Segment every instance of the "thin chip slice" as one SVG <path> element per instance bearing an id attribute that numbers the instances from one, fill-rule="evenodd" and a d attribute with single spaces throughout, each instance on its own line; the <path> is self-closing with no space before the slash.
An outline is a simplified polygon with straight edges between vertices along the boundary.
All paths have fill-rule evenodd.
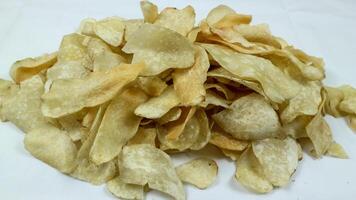
<path id="1" fill-rule="evenodd" d="M 75 160 L 76 160 L 77 149 L 75 145 L 70 138 L 65 132 L 58 129 L 49 125 L 41 127 L 37 127 L 26 134 L 24 141 L 25 148 L 35 157 L 40 160 L 55 168 L 64 173 L 69 173 L 75 168 L 76 164 Z"/>
<path id="2" fill-rule="evenodd" d="M 154 4 L 150 2 L 145 0 L 140 2 L 141 10 L 143 14 L 144 18 L 144 21 L 148 23 L 154 23 L 156 20 L 158 16 L 158 7 Z"/>
<path id="3" fill-rule="evenodd" d="M 96 22 L 96 20 L 92 18 L 86 18 L 82 20 L 79 27 L 77 32 L 81 34 L 90 36 L 95 35 L 94 31 L 94 27 Z"/>
<path id="4" fill-rule="evenodd" d="M 22 60 L 16 61 L 12 66 L 10 70 L 10 74 L 13 80 L 17 83 L 18 83 L 27 79 L 41 72 L 42 71 L 47 69 L 54 65 L 55 62 L 57 62 L 57 53 L 53 53 L 51 54 L 45 54 L 41 56 L 33 58 L 26 58 Z"/>
<path id="5" fill-rule="evenodd" d="M 236 99 L 236 93 L 231 90 L 226 86 L 224 85 L 226 84 L 216 83 L 212 83 L 210 84 L 206 84 L 204 85 L 205 89 L 210 89 L 212 88 L 217 90 L 217 91 L 222 93 L 223 94 L 224 94 L 226 100 L 230 101 L 234 99 Z"/>
<path id="6" fill-rule="evenodd" d="M 308 136 L 313 144 L 316 155 L 316 157 L 321 157 L 329 148 L 333 141 L 332 136 L 331 130 L 329 126 L 325 120 L 319 112 L 318 114 L 314 116 L 314 117 L 306 127 L 306 132 Z"/>
<path id="7" fill-rule="evenodd" d="M 62 127 L 68 134 L 74 142 L 77 141 L 81 140 L 81 135 L 82 137 L 81 130 L 82 127 L 79 121 L 77 121 L 76 117 L 73 115 L 69 115 L 57 119 L 57 120 Z"/>
<path id="8" fill-rule="evenodd" d="M 156 134 L 157 136 L 156 128 L 146 128 L 140 127 L 137 132 L 135 136 L 128 141 L 127 145 L 142 144 L 149 144 L 153 146 L 155 146 Z"/>
<path id="9" fill-rule="evenodd" d="M 324 106 L 325 110 L 326 113 L 335 117 L 340 117 L 345 113 L 342 113 L 339 109 L 339 105 L 342 101 L 344 98 L 344 93 L 340 90 L 338 88 L 328 87 L 324 87 L 326 92 L 326 101 Z"/>
<path id="10" fill-rule="evenodd" d="M 107 189 L 114 195 L 119 198 L 127 199 L 131 200 L 140 200 L 144 198 L 144 192 L 143 187 L 142 185 L 128 184 L 123 182 L 120 177 L 117 177 L 107 182 Z"/>
<path id="11" fill-rule="evenodd" d="M 277 139 L 270 138 L 262 140 L 252 142 L 252 147 L 253 151 L 263 170 L 264 176 L 275 186 L 284 186 L 288 184 L 291 176 L 297 168 L 298 160 L 298 145 L 294 139 L 288 138 L 283 140 Z"/>
<path id="12" fill-rule="evenodd" d="M 119 161 L 120 175 L 121 180 L 126 183 L 135 184 L 143 186 L 148 184 L 149 188 L 157 190 L 166 193 L 173 197 L 177 200 L 185 200 L 185 192 L 182 184 L 180 180 L 168 155 L 162 151 L 150 145 L 144 144 L 139 145 L 133 145 L 124 147 Z"/>
<path id="13" fill-rule="evenodd" d="M 347 159 L 349 158 L 348 155 L 344 149 L 341 145 L 335 142 L 333 142 L 328 149 L 326 153 L 326 155 L 334 157 L 343 159 Z"/>
<path id="14" fill-rule="evenodd" d="M 348 116 L 347 118 L 347 122 L 349 126 L 354 132 L 355 134 L 356 132 L 356 116 Z"/>
<path id="15" fill-rule="evenodd" d="M 124 37 L 125 41 L 128 41 L 131 36 L 132 36 L 134 32 L 140 28 L 143 23 L 144 25 L 144 20 L 138 19 L 133 19 L 129 20 L 125 20 L 124 22 L 125 24 L 125 32 Z"/>
<path id="16" fill-rule="evenodd" d="M 208 56 L 205 50 L 197 45 L 196 49 L 196 53 L 195 64 L 191 68 L 185 69 L 178 69 L 174 71 L 172 75 L 173 79 L 174 88 L 181 101 L 181 105 L 190 106 L 197 105 L 203 101 L 206 93 L 204 86 L 204 82 L 206 81 L 207 77 L 207 72 L 210 66 Z"/>
<path id="17" fill-rule="evenodd" d="M 219 5 L 211 10 L 208 14 L 207 18 L 206 19 L 207 24 L 211 27 L 214 27 L 214 23 L 215 24 L 220 21 L 220 20 L 224 18 L 224 16 L 231 14 L 235 14 L 235 11 L 231 8 L 225 5 Z"/>
<path id="18" fill-rule="evenodd" d="M 161 11 L 154 23 L 155 24 L 169 29 L 179 33 L 184 36 L 186 36 L 192 29 L 195 23 L 195 12 L 193 7 L 192 6 L 188 6 L 180 10 L 175 8 L 172 8 L 168 7 Z"/>
<path id="19" fill-rule="evenodd" d="M 227 42 L 232 43 L 238 44 L 242 46 L 242 47 L 249 48 L 255 46 L 255 44 L 253 43 L 251 43 L 243 37 L 240 33 L 236 31 L 232 28 L 222 28 L 218 29 L 213 27 L 212 32 L 216 34 L 221 38 Z"/>
<path id="20" fill-rule="evenodd" d="M 47 70 L 47 79 L 52 81 L 53 80 L 62 79 L 77 78 L 81 78 L 85 77 L 89 74 L 90 70 L 83 66 L 80 61 L 61 61 L 63 62 L 58 62 L 52 67 Z"/>
<path id="21" fill-rule="evenodd" d="M 166 124 L 166 123 L 177 120 L 181 116 L 182 112 L 182 111 L 179 107 L 175 107 L 170 110 L 164 115 L 160 118 L 155 120 L 161 125 Z"/>
<path id="22" fill-rule="evenodd" d="M 243 14 L 234 13 L 232 14 L 228 14 L 226 15 L 222 18 L 216 23 L 212 26 L 215 28 L 221 29 L 222 28 L 231 28 L 237 25 L 244 24 L 248 24 L 251 22 L 252 18 L 252 16 L 251 15 L 247 15 Z"/>
<path id="23" fill-rule="evenodd" d="M 194 64 L 194 56 L 195 52 L 192 43 L 188 39 L 177 33 L 168 29 L 161 27 L 157 25 L 147 24 L 143 24 L 128 40 L 126 44 L 122 50 L 127 53 L 134 53 L 132 63 L 136 63 L 144 61 L 146 65 L 146 67 L 142 73 L 142 75 L 147 76 L 156 75 L 170 68 L 188 68 Z"/>
<path id="24" fill-rule="evenodd" d="M 299 92 L 300 88 L 299 84 L 295 81 L 291 79 L 286 75 L 278 68 L 272 64 L 269 60 L 258 57 L 251 55 L 241 54 L 222 46 L 211 44 L 201 44 L 218 63 L 229 72 L 234 74 L 242 79 L 246 79 L 260 82 L 265 94 L 273 101 L 277 103 L 280 103 L 295 96 Z"/>
<path id="25" fill-rule="evenodd" d="M 44 94 L 42 97 L 43 101 L 42 106 L 42 111 L 45 116 L 52 117 L 58 117 L 70 114 L 80 110 L 85 107 L 92 107 L 103 103 L 113 98 L 125 86 L 136 78 L 145 65 L 141 64 L 121 64 L 120 66 L 103 72 L 94 72 L 82 79 L 63 79 L 54 81 L 48 93 Z M 75 97 L 72 95 L 75 94 Z"/>
<path id="26" fill-rule="evenodd" d="M 205 108 L 210 105 L 223 107 L 224 108 L 228 108 L 230 103 L 232 102 L 228 101 L 222 97 L 213 92 L 208 90 L 206 93 L 206 95 L 205 100 L 201 103 L 198 105 Z"/>
<path id="27" fill-rule="evenodd" d="M 212 116 L 215 122 L 225 131 L 230 134 L 237 139 L 248 140 L 262 139 L 270 137 L 276 136 L 281 126 L 279 122 L 278 116 L 269 103 L 260 95 L 253 93 L 252 94 L 242 97 L 233 102 L 230 108 L 224 110 Z"/>
<path id="28" fill-rule="evenodd" d="M 272 191 L 273 187 L 271 183 L 267 180 L 262 171 L 262 167 L 255 156 L 252 150 L 252 148 L 248 148 L 250 149 L 245 150 L 240 157 L 237 162 L 237 167 L 235 175 L 235 177 L 243 186 L 252 191 L 258 193 L 267 193 Z"/>
<path id="29" fill-rule="evenodd" d="M 279 42 L 270 32 L 269 28 L 267 24 L 263 24 L 251 25 L 242 24 L 240 25 L 234 26 L 234 29 L 250 42 L 254 42 L 266 44 L 274 47 L 280 49 L 281 47 Z"/>
<path id="30" fill-rule="evenodd" d="M 344 95 L 344 99 L 340 102 L 339 107 L 340 110 L 347 113 L 356 115 L 356 89 L 348 85 L 344 85 L 339 88 L 343 93 Z"/>
<path id="31" fill-rule="evenodd" d="M 96 22 L 94 27 L 94 31 L 97 36 L 107 43 L 115 47 L 119 46 L 122 43 L 124 34 L 125 26 L 124 22 L 121 18 L 115 17 L 110 17 L 112 18 L 107 18 Z"/>
<path id="32" fill-rule="evenodd" d="M 135 114 L 139 116 L 151 119 L 156 119 L 161 117 L 165 114 L 171 109 L 176 106 L 180 103 L 180 99 L 178 97 L 176 91 L 172 88 L 174 87 L 167 87 L 160 96 L 151 98 L 146 102 L 138 106 L 135 110 Z"/>
<path id="33" fill-rule="evenodd" d="M 149 95 L 152 96 L 158 96 L 166 89 L 167 85 L 167 84 L 158 77 L 153 77 L 138 77 L 137 82 L 140 88 Z"/>
<path id="34" fill-rule="evenodd" d="M 242 151 L 237 151 L 231 150 L 220 148 L 221 152 L 227 157 L 234 161 L 237 161 L 240 157 L 242 153 Z"/>
<path id="35" fill-rule="evenodd" d="M 197 109 L 197 110 L 195 113 L 195 117 L 197 118 L 199 125 L 199 134 L 197 138 L 193 144 L 190 148 L 190 149 L 195 150 L 199 150 L 205 147 L 208 143 L 211 137 L 211 132 L 208 118 L 204 110 L 202 109 Z"/>
<path id="36" fill-rule="evenodd" d="M 127 63 L 127 61 L 125 58 L 118 54 L 114 53 L 110 51 L 105 51 L 95 57 L 94 59 L 93 66 L 93 71 L 103 71 L 108 70 L 112 68 L 117 67 L 122 63 Z"/>
<path id="37" fill-rule="evenodd" d="M 234 151 L 242 151 L 247 148 L 249 143 L 245 141 L 235 139 L 232 136 L 225 133 L 224 132 L 224 131 L 220 129 L 215 126 L 212 131 L 212 134 L 210 139 L 209 142 L 210 143 L 222 149 L 224 149 Z"/>
<path id="38" fill-rule="evenodd" d="M 181 181 L 192 184 L 200 189 L 205 189 L 212 185 L 216 179 L 218 171 L 218 167 L 217 163 L 213 160 L 206 158 L 197 158 L 181 165 L 177 167 L 176 168 L 177 173 Z"/>
<path id="39" fill-rule="evenodd" d="M 170 122 L 172 123 L 167 124 L 167 136 L 166 134 L 167 139 L 169 139 L 173 140 L 178 138 L 182 133 L 188 121 L 192 118 L 196 111 L 196 108 L 194 107 L 190 107 L 186 108 L 182 108 L 182 113 L 179 118 L 175 121 Z"/>
<path id="40" fill-rule="evenodd" d="M 101 124 L 98 131 L 97 136 L 90 151 L 90 158 L 93 162 L 97 164 L 101 164 L 110 161 L 120 153 L 122 148 L 136 133 L 138 129 L 140 122 L 142 118 L 133 114 L 136 107 L 145 101 L 147 97 L 140 89 L 129 88 L 119 95 L 114 98 L 109 105 L 105 113 Z"/>

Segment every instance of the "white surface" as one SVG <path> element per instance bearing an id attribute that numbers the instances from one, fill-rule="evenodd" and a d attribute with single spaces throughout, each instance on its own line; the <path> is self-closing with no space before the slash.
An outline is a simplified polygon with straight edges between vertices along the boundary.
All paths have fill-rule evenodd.
<path id="1" fill-rule="evenodd" d="M 246 0 L 216 1 L 211 0 L 191 1 L 154 1 L 161 8 L 168 6 L 173 6 L 181 8 L 190 3 L 195 8 L 198 20 L 207 15 L 208 11 L 219 4 L 226 4 L 240 12 L 254 15 L 253 23 L 267 22 L 273 33 L 284 38 L 292 44 L 310 54 L 323 57 L 326 63 L 327 78 L 325 82 L 330 85 L 338 85 L 346 83 L 356 86 L 355 72 L 356 42 L 356 1 L 348 0 L 337 1 L 333 0 L 314 1 L 304 0 L 286 0 L 266 1 Z M 108 16 L 118 15 L 127 18 L 141 18 L 139 1 L 101 0 L 97 1 L 91 0 L 53 0 L 49 1 L 43 0 L 0 0 L 0 78 L 9 78 L 8 73 L 9 68 L 15 60 L 30 56 L 36 56 L 46 52 L 51 52 L 57 49 L 63 35 L 72 32 L 78 27 L 80 20 L 86 17 L 102 18 Z M 342 144 L 350 156 L 349 161 L 326 157 L 320 160 L 314 160 L 305 155 L 299 166 L 291 184 L 287 187 L 275 190 L 271 193 L 266 195 L 256 195 L 245 190 L 233 179 L 235 168 L 234 163 L 226 159 L 218 159 L 219 169 L 219 176 L 215 184 L 207 190 L 199 190 L 190 186 L 186 186 L 188 199 L 240 199 L 247 200 L 251 199 L 298 200 L 331 200 L 335 199 L 350 200 L 356 198 L 356 135 L 349 130 L 344 121 L 328 117 L 336 141 Z M 93 186 L 66 176 L 60 173 L 32 157 L 23 147 L 23 134 L 15 127 L 9 123 L 0 123 L 0 199 L 7 200 L 26 200 L 30 199 L 43 200 L 55 200 L 59 199 L 74 200 L 80 199 L 93 200 L 105 200 L 116 199 L 102 186 Z M 184 153 L 174 160 L 177 164 L 194 155 L 190 153 Z M 146 199 L 167 199 L 156 192 L 150 192 Z M 214 158 L 219 157 L 219 153 L 213 153 Z"/>

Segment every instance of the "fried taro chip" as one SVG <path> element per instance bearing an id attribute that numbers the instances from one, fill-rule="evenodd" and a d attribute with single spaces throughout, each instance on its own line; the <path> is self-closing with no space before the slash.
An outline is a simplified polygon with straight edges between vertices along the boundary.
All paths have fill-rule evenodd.
<path id="1" fill-rule="evenodd" d="M 147 24 L 143 24 L 128 40 L 126 44 L 122 50 L 127 53 L 134 53 L 132 63 L 136 63 L 144 61 L 146 66 L 142 73 L 143 76 L 147 76 L 156 75 L 170 68 L 186 68 L 191 67 L 194 63 L 194 56 L 195 52 L 192 43 L 188 39 L 177 33 L 168 29 L 161 27 L 157 25 Z"/>
<path id="2" fill-rule="evenodd" d="M 144 189 L 142 185 L 138 185 L 125 183 L 122 181 L 120 177 L 115 177 L 115 178 L 107 182 L 107 189 L 114 195 L 119 198 L 127 199 L 131 200 L 140 200 L 144 199 Z"/>
<path id="3" fill-rule="evenodd" d="M 120 66 L 104 72 L 94 72 L 82 79 L 63 79 L 54 81 L 48 93 L 47 93 L 42 96 L 43 102 L 42 107 L 42 111 L 45 116 L 56 118 L 70 114 L 80 110 L 86 107 L 92 107 L 103 103 L 113 98 L 116 94 L 120 92 L 124 86 L 136 79 L 136 78 L 145 65 L 141 64 L 121 64 Z M 72 95 L 75 94 L 75 99 Z"/>
<path id="4" fill-rule="evenodd" d="M 124 183 L 140 185 L 143 186 L 147 184 L 149 188 L 157 190 L 168 194 L 173 197 L 177 200 L 185 200 L 185 193 L 183 185 L 180 180 L 171 161 L 169 156 L 162 151 L 150 145 L 144 144 L 137 145 L 125 146 L 120 157 L 119 162 L 120 178 Z"/>

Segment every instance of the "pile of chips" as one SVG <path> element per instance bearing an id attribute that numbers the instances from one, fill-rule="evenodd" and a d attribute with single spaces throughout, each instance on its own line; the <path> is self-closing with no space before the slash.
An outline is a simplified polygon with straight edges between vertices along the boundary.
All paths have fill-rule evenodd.
<path id="1" fill-rule="evenodd" d="M 219 170 L 216 162 L 208 158 L 197 158 L 179 166 L 174 166 L 168 154 L 201 150 L 208 145 L 212 145 L 229 159 L 236 161 L 236 180 L 253 192 L 266 193 L 288 184 L 303 155 L 303 148 L 312 156 L 319 158 L 326 155 L 342 158 L 348 158 L 342 146 L 334 141 L 329 127 L 323 116 L 327 114 L 337 117 L 346 117 L 351 128 L 356 129 L 356 89 L 346 85 L 336 88 L 324 86 L 321 81 L 325 78 L 324 64 L 322 59 L 308 55 L 280 38 L 272 35 L 266 24 L 251 25 L 252 16 L 237 13 L 229 7 L 221 5 L 210 11 L 207 17 L 195 27 L 195 11 L 190 5 L 182 9 L 166 8 L 159 12 L 157 6 L 147 1 L 141 1 L 141 7 L 144 19 L 126 19 L 115 17 L 100 20 L 90 19 L 83 20 L 77 32 L 64 36 L 58 51 L 53 53 L 17 61 L 11 68 L 10 74 L 13 81 L 0 80 L 0 116 L 3 121 L 10 121 L 26 133 L 24 141 L 25 148 L 35 157 L 69 176 L 95 184 L 106 184 L 109 191 L 118 197 L 128 199 L 144 199 L 144 193 L 151 189 L 160 191 L 180 200 L 187 199 L 182 182 L 191 184 L 203 190 L 213 184 Z"/>

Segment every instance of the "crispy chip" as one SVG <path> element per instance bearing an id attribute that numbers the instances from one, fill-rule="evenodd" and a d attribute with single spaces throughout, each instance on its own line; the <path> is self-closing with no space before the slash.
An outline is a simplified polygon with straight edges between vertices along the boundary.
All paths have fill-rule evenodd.
<path id="1" fill-rule="evenodd" d="M 339 88 L 343 93 L 344 95 L 344 99 L 340 102 L 339 107 L 340 110 L 347 113 L 352 114 L 356 114 L 356 89 L 348 85 L 344 85 Z"/>
<path id="2" fill-rule="evenodd" d="M 197 158 L 181 165 L 177 167 L 176 168 L 177 173 L 181 181 L 192 184 L 200 189 L 205 189 L 212 185 L 216 179 L 218 171 L 218 167 L 217 163 L 213 160 L 205 158 Z"/>
<path id="3" fill-rule="evenodd" d="M 333 142 L 332 135 L 330 128 L 326 121 L 325 121 L 320 113 L 314 116 L 314 117 L 306 127 L 306 132 L 308 136 L 313 144 L 316 155 L 316 157 L 321 157 L 328 149 L 332 143 Z"/>
<path id="4" fill-rule="evenodd" d="M 190 148 L 190 149 L 195 150 L 199 150 L 205 147 L 206 145 L 209 141 L 211 137 L 211 131 L 209 126 L 209 122 L 206 114 L 204 110 L 202 109 L 197 109 L 197 111 L 195 113 L 195 117 L 197 118 L 199 125 L 199 134 L 197 138 L 193 144 Z"/>
<path id="5" fill-rule="evenodd" d="M 156 128 L 144 128 L 140 127 L 137 132 L 135 136 L 129 140 L 127 144 L 129 145 L 140 144 L 149 144 L 153 146 L 155 146 L 155 141 L 157 133 L 156 132 Z"/>
<path id="6" fill-rule="evenodd" d="M 209 63 L 208 56 L 204 49 L 198 46 L 196 48 L 196 59 L 195 63 L 191 68 L 185 69 L 178 69 L 174 71 L 172 75 L 173 79 L 174 87 L 180 100 L 182 105 L 189 106 L 197 105 L 202 102 L 206 94 L 205 89 L 203 84 L 206 80 L 207 76 L 207 72 L 209 68 Z"/>
<path id="7" fill-rule="evenodd" d="M 297 168 L 298 160 L 298 144 L 293 139 L 289 138 L 282 140 L 269 138 L 262 140 L 252 142 L 252 147 L 253 151 L 263 170 L 265 177 L 275 186 L 284 186 L 288 184 L 291 176 Z"/>
<path id="8" fill-rule="evenodd" d="M 175 107 L 170 110 L 164 115 L 160 118 L 156 119 L 157 122 L 161 125 L 165 124 L 169 122 L 177 120 L 181 115 L 182 111 L 179 107 Z"/>
<path id="9" fill-rule="evenodd" d="M 107 189 L 114 195 L 119 198 L 127 199 L 140 200 L 144 198 L 144 194 L 143 187 L 142 185 L 128 184 L 123 182 L 120 178 L 121 177 L 117 177 L 107 182 Z"/>
<path id="10" fill-rule="evenodd" d="M 161 117 L 165 114 L 171 109 L 176 106 L 180 103 L 180 101 L 173 87 L 167 87 L 160 96 L 151 98 L 146 102 L 138 106 L 135 110 L 135 114 L 139 116 L 151 119 L 156 119 Z"/>
<path id="11" fill-rule="evenodd" d="M 277 113 L 273 109 L 270 104 L 268 104 L 262 96 L 257 94 L 251 94 L 240 98 L 233 102 L 230 108 L 224 110 L 212 116 L 215 122 L 225 131 L 230 134 L 237 139 L 247 140 L 256 139 L 262 139 L 275 136 L 280 128 L 280 125 Z"/>
<path id="12" fill-rule="evenodd" d="M 96 22 L 94 27 L 94 31 L 97 36 L 107 43 L 115 47 L 119 46 L 122 42 L 125 28 L 125 24 L 123 20 L 121 18 L 115 17 L 110 17 L 112 18 L 107 18 Z"/>
<path id="13" fill-rule="evenodd" d="M 185 200 L 185 194 L 183 186 L 180 180 L 168 155 L 162 151 L 150 145 L 144 144 L 140 145 L 133 145 L 124 147 L 119 161 L 120 175 L 121 180 L 126 183 L 135 184 L 144 186 L 144 185 L 148 184 L 149 188 L 157 190 L 168 194 L 173 197 L 177 200 Z"/>
<path id="14" fill-rule="evenodd" d="M 356 116 L 348 116 L 347 118 L 347 122 L 350 128 L 356 133 Z"/>
<path id="15" fill-rule="evenodd" d="M 147 94 L 151 96 L 158 96 L 166 89 L 167 85 L 167 84 L 158 77 L 138 77 L 137 82 L 140 88 Z"/>
<path id="16" fill-rule="evenodd" d="M 250 25 L 243 24 L 235 26 L 234 25 L 234 30 L 235 30 L 250 42 L 254 42 L 266 44 L 274 47 L 280 49 L 281 47 L 279 41 L 275 37 L 271 35 L 268 25 L 266 24 Z"/>
<path id="17" fill-rule="evenodd" d="M 110 51 L 105 51 L 95 57 L 93 64 L 93 70 L 96 71 L 102 71 L 109 70 L 112 68 L 117 67 L 122 63 L 127 63 L 126 59 L 120 55 L 112 52 Z"/>
<path id="18" fill-rule="evenodd" d="M 90 107 L 98 105 L 107 101 L 114 97 L 123 87 L 135 79 L 145 65 L 142 64 L 121 64 L 120 66 L 104 72 L 94 72 L 82 79 L 63 79 L 54 81 L 50 90 L 50 91 L 42 96 L 43 102 L 42 107 L 42 111 L 45 116 L 54 117 L 58 117 L 70 114 L 80 110 L 85 107 Z M 76 94 L 74 99 L 73 94 Z"/>
<path id="19" fill-rule="evenodd" d="M 169 29 L 179 33 L 184 36 L 186 36 L 192 29 L 195 23 L 195 12 L 193 7 L 192 6 L 188 6 L 180 10 L 175 8 L 166 8 L 160 12 L 160 13 L 154 23 L 155 24 Z"/>
<path id="20" fill-rule="evenodd" d="M 81 129 L 82 127 L 79 121 L 77 121 L 76 117 L 73 115 L 69 115 L 57 119 L 57 120 L 62 127 L 68 134 L 74 142 L 80 140 L 81 140 L 82 135 L 81 133 Z"/>
<path id="21" fill-rule="evenodd" d="M 264 177 L 262 166 L 259 163 L 259 162 L 253 153 L 252 148 L 248 148 L 250 149 L 245 150 L 243 154 L 240 157 L 237 162 L 237 167 L 235 175 L 235 178 L 245 187 L 250 190 L 254 192 L 261 193 L 267 193 L 271 191 L 272 191 L 273 187 L 271 183 Z"/>
<path id="22" fill-rule="evenodd" d="M 66 79 L 73 78 L 81 78 L 86 77 L 89 73 L 90 72 L 89 69 L 85 68 L 79 61 L 65 61 L 63 62 L 57 62 L 54 66 L 47 70 L 47 76 L 48 80 Z"/>
<path id="23" fill-rule="evenodd" d="M 168 29 L 155 25 L 147 24 L 143 24 L 128 40 L 126 44 L 122 50 L 127 53 L 134 53 L 134 55 L 132 63 L 137 63 L 143 61 L 146 63 L 146 67 L 142 73 L 145 76 L 156 75 L 170 68 L 186 68 L 192 66 L 194 62 L 194 49 L 192 44 L 189 40 L 177 33 Z"/>
<path id="24" fill-rule="evenodd" d="M 190 40 L 188 41 L 195 42 L 197 39 L 198 35 L 201 31 L 201 28 L 197 27 L 195 27 L 188 33 L 187 38 Z"/>
<path id="25" fill-rule="evenodd" d="M 12 66 L 10 70 L 10 74 L 13 80 L 17 83 L 18 83 L 32 77 L 33 76 L 41 72 L 42 71 L 47 69 L 54 65 L 55 62 L 57 62 L 57 53 L 54 53 L 50 54 L 45 54 L 41 56 L 33 58 L 26 58 L 22 60 L 16 61 Z"/>
<path id="26" fill-rule="evenodd" d="M 206 95 L 205 100 L 201 103 L 198 105 L 205 108 L 209 105 L 220 106 L 224 108 L 228 108 L 230 103 L 232 102 L 228 101 L 220 96 L 216 94 L 211 91 L 208 90 L 206 93 Z"/>
<path id="27" fill-rule="evenodd" d="M 132 88 L 125 91 L 121 94 L 114 98 L 109 105 L 105 113 L 101 124 L 98 131 L 97 136 L 90 151 L 90 159 L 97 164 L 101 164 L 107 162 L 111 160 L 119 154 L 122 148 L 136 133 L 138 129 L 140 122 L 142 118 L 135 115 L 134 111 L 136 107 L 146 100 L 147 97 L 141 90 Z"/>
<path id="28" fill-rule="evenodd" d="M 328 155 L 334 157 L 343 159 L 347 159 L 349 158 L 343 147 L 339 144 L 335 142 L 333 142 L 328 149 L 326 153 L 326 155 Z"/>
<path id="29" fill-rule="evenodd" d="M 129 39 L 133 34 L 136 30 L 140 28 L 143 23 L 144 25 L 144 21 L 140 19 L 134 19 L 130 20 L 126 20 L 124 21 L 125 25 L 125 32 L 124 37 L 125 41 L 128 41 Z"/>
<path id="30" fill-rule="evenodd" d="M 188 121 L 192 118 L 196 111 L 196 108 L 194 107 L 190 107 L 186 108 L 182 108 L 182 113 L 179 118 L 179 119 L 168 124 L 167 123 L 167 128 L 168 128 L 166 137 L 169 139 L 177 139 L 183 131 Z"/>
<path id="31" fill-rule="evenodd" d="M 235 13 L 231 14 L 228 14 L 226 15 L 222 18 L 216 23 L 212 26 L 215 28 L 230 28 L 237 25 L 242 24 L 248 24 L 251 22 L 252 18 L 252 16 L 250 15 L 240 14 Z"/>
<path id="32" fill-rule="evenodd" d="M 308 137 L 305 129 L 312 117 L 313 116 L 300 116 L 298 117 L 289 123 L 283 125 L 281 132 L 282 132 L 286 135 L 290 136 L 295 139 L 303 138 Z"/>
<path id="33" fill-rule="evenodd" d="M 144 21 L 148 23 L 154 23 L 156 20 L 158 16 L 158 7 L 154 4 L 150 2 L 145 0 L 140 2 L 141 10 L 143 14 L 144 18 Z"/>
<path id="34" fill-rule="evenodd" d="M 206 19 L 207 24 L 211 27 L 215 26 L 213 25 L 215 24 L 225 17 L 226 15 L 235 14 L 235 11 L 231 8 L 227 6 L 223 5 L 219 5 L 211 10 L 208 14 L 207 18 Z"/>
<path id="35" fill-rule="evenodd" d="M 324 106 L 325 110 L 326 113 L 335 117 L 339 117 L 343 115 L 343 114 L 339 109 L 339 105 L 344 98 L 344 93 L 340 90 L 337 88 L 329 87 L 325 87 L 326 93 L 326 101 Z"/>
<path id="36" fill-rule="evenodd" d="M 209 142 L 210 143 L 220 148 L 220 149 L 224 149 L 234 151 L 241 151 L 247 148 L 249 143 L 245 141 L 238 140 L 229 135 L 219 128 L 215 126 L 212 131 L 212 134 L 210 139 Z"/>
<path id="37" fill-rule="evenodd" d="M 220 65 L 228 71 L 232 73 L 241 78 L 257 81 L 261 84 L 265 94 L 273 101 L 278 103 L 282 102 L 287 99 L 294 97 L 300 89 L 300 86 L 293 80 L 289 78 L 279 69 L 275 66 L 268 60 L 258 57 L 250 55 L 241 54 L 227 48 L 220 46 L 212 44 L 201 44 Z"/>
<path id="38" fill-rule="evenodd" d="M 77 148 L 70 138 L 65 132 L 58 129 L 52 126 L 46 125 L 41 127 L 37 127 L 28 132 L 25 137 L 24 141 L 25 147 L 33 156 L 42 161 L 64 173 L 69 173 L 75 168 L 76 164 L 75 160 L 77 152 Z"/>
<path id="39" fill-rule="evenodd" d="M 1 79 L 0 80 L 0 119 L 1 121 L 5 121 L 7 120 L 3 113 L 2 108 L 4 103 L 7 98 L 11 98 L 12 95 L 17 92 L 19 88 L 18 85 L 14 84 L 13 82 Z"/>
<path id="40" fill-rule="evenodd" d="M 82 20 L 79 27 L 77 32 L 84 35 L 95 35 L 94 31 L 94 27 L 96 22 L 96 20 L 92 18 L 87 18 L 83 20 Z"/>
<path id="41" fill-rule="evenodd" d="M 227 157 L 234 161 L 237 161 L 240 157 L 242 153 L 241 151 L 237 151 L 231 150 L 220 148 L 221 152 Z"/>
<path id="42" fill-rule="evenodd" d="M 236 95 L 235 92 L 232 91 L 227 87 L 223 84 L 218 83 L 214 83 L 212 84 L 205 84 L 205 89 L 210 89 L 212 88 L 217 90 L 217 91 L 222 93 L 223 94 L 224 94 L 226 100 L 231 100 L 235 99 Z"/>
<path id="43" fill-rule="evenodd" d="M 243 37 L 240 33 L 236 31 L 232 28 L 222 28 L 218 29 L 213 27 L 212 32 L 216 34 L 222 39 L 227 42 L 232 43 L 238 44 L 242 46 L 243 47 L 247 48 L 255 46 L 255 44 L 253 43 L 251 43 Z"/>

